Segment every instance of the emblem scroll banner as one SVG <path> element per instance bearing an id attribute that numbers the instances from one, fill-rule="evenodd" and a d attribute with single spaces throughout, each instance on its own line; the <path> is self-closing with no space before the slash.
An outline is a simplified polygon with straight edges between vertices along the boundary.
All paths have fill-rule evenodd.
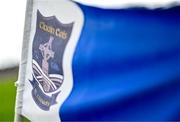
<path id="1" fill-rule="evenodd" d="M 30 81 L 32 85 L 33 89 L 32 92 L 32 96 L 37 105 L 42 109 L 46 111 L 47 111 L 49 110 L 51 105 L 53 105 L 57 103 L 56 101 L 57 95 L 60 93 L 58 92 L 54 94 L 52 94 L 52 96 L 45 95 L 40 88 L 38 83 L 36 82 L 32 82 Z"/>

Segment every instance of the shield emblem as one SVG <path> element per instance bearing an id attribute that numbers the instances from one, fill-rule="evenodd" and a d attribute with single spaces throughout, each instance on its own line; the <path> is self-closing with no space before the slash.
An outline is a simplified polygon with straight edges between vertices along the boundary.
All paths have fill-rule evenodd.
<path id="1" fill-rule="evenodd" d="M 63 83 L 64 79 L 63 69 L 62 64 L 64 51 L 68 42 L 70 38 L 73 26 L 73 23 L 66 24 L 62 24 L 56 17 L 56 16 L 45 17 L 41 14 L 39 10 L 37 12 L 37 16 L 36 31 L 33 42 L 32 53 L 32 71 L 33 79 L 34 80 L 30 81 L 33 86 L 33 88 L 32 95 L 36 103 L 43 109 L 47 109 L 47 107 L 42 104 L 42 100 L 46 101 L 45 102 L 49 101 L 48 107 L 53 104 L 55 103 L 55 97 L 56 99 L 58 93 L 56 93 Z M 49 93 L 53 93 L 52 96 L 49 96 Z M 39 101 L 39 96 L 41 97 L 41 101 Z"/>

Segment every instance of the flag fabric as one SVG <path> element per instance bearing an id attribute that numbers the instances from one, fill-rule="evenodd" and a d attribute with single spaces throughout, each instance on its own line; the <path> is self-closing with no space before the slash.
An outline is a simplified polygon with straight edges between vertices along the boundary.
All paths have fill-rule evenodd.
<path id="1" fill-rule="evenodd" d="M 180 121 L 180 7 L 176 6 L 167 8 L 161 8 L 151 9 L 140 7 L 118 8 L 103 8 L 90 6 L 63 0 L 29 0 L 29 7 L 27 11 L 26 25 L 28 29 L 25 32 L 24 42 L 22 59 L 20 67 L 20 76 L 18 82 L 22 89 L 18 98 L 19 104 L 17 104 L 17 113 L 22 115 L 33 121 L 120 121 Z"/>

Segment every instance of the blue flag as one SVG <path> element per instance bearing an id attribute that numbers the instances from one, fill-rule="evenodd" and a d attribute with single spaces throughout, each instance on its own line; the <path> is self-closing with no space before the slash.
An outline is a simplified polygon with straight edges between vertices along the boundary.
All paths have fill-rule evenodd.
<path id="1" fill-rule="evenodd" d="M 82 33 L 77 45 L 72 64 L 74 81 L 72 92 L 60 109 L 60 115 L 62 120 L 67 120 L 86 121 L 90 120 L 97 121 L 111 121 L 142 120 L 151 121 L 180 120 L 180 7 L 175 7 L 167 9 L 160 8 L 152 10 L 149 10 L 145 8 L 131 8 L 115 10 L 109 9 L 101 9 L 87 6 L 79 5 L 85 16 L 85 21 Z"/>
<path id="2" fill-rule="evenodd" d="M 110 8 L 102 8 L 84 5 L 61 0 L 63 1 L 43 2 L 36 1 L 33 5 L 31 28 L 28 51 L 28 56 L 24 82 L 25 86 L 24 88 L 22 110 L 21 114 L 33 121 L 180 121 L 180 7 L 176 6 L 168 8 L 161 8 L 151 9 L 140 7 L 119 8 L 114 9 Z"/>

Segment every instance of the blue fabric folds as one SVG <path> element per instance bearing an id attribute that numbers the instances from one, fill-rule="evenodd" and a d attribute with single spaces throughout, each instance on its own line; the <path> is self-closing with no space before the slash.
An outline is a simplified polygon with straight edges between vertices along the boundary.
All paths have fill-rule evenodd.
<path id="1" fill-rule="evenodd" d="M 73 88 L 71 93 L 67 100 L 63 104 L 59 112 L 62 121 L 101 121 L 117 121 L 132 120 L 161 121 L 180 120 L 180 6 L 164 9 L 162 8 L 151 10 L 144 8 L 136 8 L 118 9 L 114 10 L 110 9 L 103 9 L 80 5 L 79 6 L 84 13 L 85 21 L 84 26 L 74 54 L 72 67 L 73 69 Z"/>

